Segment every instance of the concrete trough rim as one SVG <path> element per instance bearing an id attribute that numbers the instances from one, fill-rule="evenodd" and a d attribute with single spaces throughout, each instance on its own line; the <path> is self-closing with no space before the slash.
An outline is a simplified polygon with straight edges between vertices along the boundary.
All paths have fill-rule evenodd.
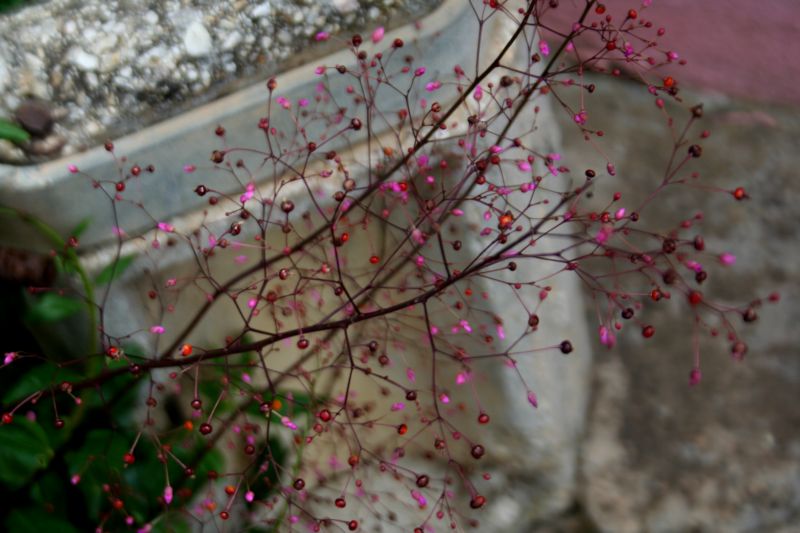
<path id="1" fill-rule="evenodd" d="M 17 208 L 43 219 L 46 223 L 52 213 L 38 205 L 39 201 L 47 202 L 47 195 L 56 196 L 55 188 L 79 181 L 84 185 L 88 182 L 86 175 L 97 177 L 98 169 L 109 166 L 112 159 L 101 144 L 83 152 L 36 164 L 22 166 L 0 165 L 0 204 Z M 244 113 L 256 102 L 264 106 L 269 98 L 263 79 L 262 81 L 135 132 L 113 140 L 116 153 L 125 154 L 131 161 L 169 142 L 186 138 L 187 134 L 200 130 L 210 132 L 209 126 L 221 123 L 238 113 Z M 374 45 L 367 39 L 363 45 L 365 49 L 384 47 L 397 37 L 407 42 L 431 40 L 455 26 L 455 22 L 471 12 L 470 3 L 462 0 L 444 0 L 440 6 L 425 16 L 424 24 L 420 25 L 415 21 L 388 32 L 380 45 Z M 309 62 L 276 75 L 279 85 L 275 95 L 290 95 L 316 83 Z M 41 248 L 41 238 L 10 220 L 0 232 L 0 244 L 8 244 L 25 248 Z M 347 48 L 312 61 L 321 65 L 355 65 L 353 54 Z M 113 240 L 110 233 L 102 238 L 90 237 L 84 240 L 86 246 L 104 245 Z M 198 207 L 185 206 L 165 214 L 167 218 Z M 76 225 L 82 220 L 73 218 L 71 225 L 58 221 L 52 225 L 59 227 Z M 72 164 L 84 175 L 71 173 L 67 168 Z M 213 138 L 208 134 L 206 146 L 210 152 Z M 177 168 L 192 161 L 176 161 Z M 21 228 L 22 236 L 13 235 Z M 190 139 L 183 144 L 194 144 Z"/>

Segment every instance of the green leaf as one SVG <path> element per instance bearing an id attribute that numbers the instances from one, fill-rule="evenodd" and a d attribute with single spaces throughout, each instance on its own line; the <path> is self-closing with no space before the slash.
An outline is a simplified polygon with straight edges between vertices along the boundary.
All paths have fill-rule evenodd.
<path id="1" fill-rule="evenodd" d="M 4 391 L 2 397 L 3 403 L 8 403 L 21 400 L 36 392 L 48 389 L 51 385 L 65 381 L 70 382 L 79 380 L 83 377 L 80 373 L 68 368 L 62 368 L 49 364 L 42 364 L 26 371 L 10 386 Z"/>
<path id="2" fill-rule="evenodd" d="M 108 265 L 99 273 L 95 279 L 95 285 L 101 285 L 107 284 L 119 277 L 132 263 L 135 258 L 134 254 L 126 256 L 122 256 L 116 261 Z"/>
<path id="3" fill-rule="evenodd" d="M 152 522 L 153 527 L 151 531 L 153 533 L 190 533 L 191 529 L 187 521 L 186 517 L 177 512 L 169 512 L 159 516 L 156 520 Z"/>
<path id="4" fill-rule="evenodd" d="M 86 217 L 79 222 L 76 227 L 72 229 L 69 236 L 73 236 L 77 238 L 81 236 L 85 231 L 91 223 L 91 217 Z"/>
<path id="5" fill-rule="evenodd" d="M 101 491 L 102 484 L 119 477 L 119 472 L 123 467 L 122 457 L 129 447 L 133 438 L 119 431 L 103 429 L 89 431 L 83 444 L 65 454 L 65 459 L 70 469 L 70 473 L 80 472 L 81 480 L 78 486 L 83 493 L 88 516 L 93 520 L 97 520 L 104 505 L 108 505 L 107 497 Z"/>
<path id="6" fill-rule="evenodd" d="M 23 417 L 17 416 L 11 424 L 0 427 L 0 481 L 7 489 L 15 490 L 25 485 L 30 478 L 37 471 L 47 466 L 54 454 L 43 429 L 37 424 Z"/>
<path id="7" fill-rule="evenodd" d="M 17 533 L 35 533 L 48 532 L 71 533 L 78 533 L 78 530 L 73 525 L 59 517 L 50 515 L 37 508 L 29 508 L 27 509 L 15 509 L 9 515 L 6 521 L 6 531 Z"/>
<path id="8" fill-rule="evenodd" d="M 56 514 L 61 515 L 66 514 L 67 502 L 64 496 L 64 478 L 57 473 L 51 468 L 36 480 L 38 481 L 30 487 L 30 495 L 32 500 L 42 508 L 46 508 Z"/>
<path id="9" fill-rule="evenodd" d="M 16 125 L 10 122 L 0 119 L 0 139 L 5 139 L 15 143 L 22 143 L 27 141 L 30 139 L 30 135 L 27 131 Z"/>
<path id="10" fill-rule="evenodd" d="M 52 292 L 47 292 L 35 299 L 25 312 L 25 320 L 32 324 L 54 322 L 62 320 L 76 313 L 84 307 L 83 303 L 76 299 L 58 295 Z"/>

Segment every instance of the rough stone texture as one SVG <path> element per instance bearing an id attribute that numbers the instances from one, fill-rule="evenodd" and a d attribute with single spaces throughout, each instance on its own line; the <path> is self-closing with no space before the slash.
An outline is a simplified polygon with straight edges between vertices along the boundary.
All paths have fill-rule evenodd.
<path id="1" fill-rule="evenodd" d="M 381 23 L 392 27 L 416 19 L 439 4 L 440 0 L 287 0 L 219 2 L 170 0 L 151 4 L 149 9 L 140 3 L 60 0 L 54 0 L 0 16 L 0 116 L 11 117 L 22 101 L 31 97 L 50 102 L 60 116 L 54 132 L 67 140 L 62 149 L 41 156 L 66 155 L 101 143 L 107 137 L 115 138 L 178 113 L 259 79 L 322 55 L 342 46 L 338 34 L 348 37 L 352 32 L 367 32 Z M 317 42 L 315 35 L 323 30 L 332 36 L 328 42 Z M 39 161 L 36 150 L 28 150 L 28 161 Z M 0 163 L 19 163 L 0 152 Z"/>
<path id="2" fill-rule="evenodd" d="M 598 530 L 619 532 L 702 531 L 791 531 L 800 520 L 800 361 L 798 357 L 800 309 L 796 303 L 800 294 L 796 229 L 800 223 L 800 191 L 795 180 L 800 159 L 795 140 L 800 133 L 800 108 L 750 104 L 726 97 L 681 93 L 688 104 L 705 101 L 705 117 L 694 131 L 708 128 L 713 135 L 703 142 L 703 155 L 694 168 L 701 172 L 701 182 L 727 190 L 743 185 L 752 199 L 737 203 L 728 193 L 710 194 L 676 188 L 661 195 L 641 222 L 676 223 L 701 209 L 706 218 L 696 231 L 704 234 L 710 252 L 728 251 L 738 256 L 735 266 L 722 269 L 710 254 L 705 265 L 710 274 L 703 293 L 728 304 L 741 304 L 778 290 L 782 302 L 758 308 L 759 320 L 750 326 L 738 320 L 735 325 L 750 346 L 744 362 L 732 361 L 726 345 L 701 335 L 703 382 L 691 390 L 686 383 L 692 363 L 691 320 L 682 303 L 674 300 L 646 313 L 647 320 L 658 328 L 654 338 L 646 342 L 635 328 L 622 336 L 615 350 L 599 354 L 595 361 L 593 398 L 588 433 L 582 450 L 582 488 L 579 498 L 592 525 L 562 531 Z M 635 205 L 660 180 L 670 148 L 669 133 L 645 87 L 606 78 L 596 81 L 599 90 L 587 100 L 590 117 L 605 129 L 607 141 L 600 143 L 618 169 L 617 177 L 598 178 L 595 198 L 599 208 L 614 191 L 621 191 L 626 204 Z M 564 115 L 566 158 L 574 169 L 606 165 L 580 137 Z"/>

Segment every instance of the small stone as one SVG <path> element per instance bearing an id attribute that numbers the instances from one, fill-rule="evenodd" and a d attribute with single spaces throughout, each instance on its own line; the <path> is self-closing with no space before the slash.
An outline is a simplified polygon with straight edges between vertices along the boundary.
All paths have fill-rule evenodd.
<path id="1" fill-rule="evenodd" d="M 9 70 L 7 64 L 4 59 L 0 56 L 0 92 L 2 92 L 7 84 L 10 80 L 9 74 Z"/>
<path id="2" fill-rule="evenodd" d="M 37 100 L 26 100 L 16 109 L 15 116 L 20 125 L 33 136 L 44 137 L 52 131 L 54 121 L 49 108 L 45 103 Z"/>
<path id="3" fill-rule="evenodd" d="M 72 47 L 68 53 L 68 57 L 69 61 L 80 69 L 86 71 L 91 71 L 97 69 L 100 63 L 98 57 L 88 53 L 78 47 Z"/>
<path id="4" fill-rule="evenodd" d="M 5 163 L 19 164 L 25 162 L 26 158 L 24 152 L 18 147 L 9 141 L 0 138 L 0 162 Z"/>
<path id="5" fill-rule="evenodd" d="M 256 18 L 264 17 L 269 15 L 271 11 L 271 7 L 269 2 L 264 2 L 254 8 L 252 12 L 252 16 Z"/>
<path id="6" fill-rule="evenodd" d="M 231 50 L 235 48 L 242 40 L 242 36 L 239 32 L 235 31 L 227 35 L 222 44 L 222 50 Z"/>
<path id="7" fill-rule="evenodd" d="M 200 57 L 208 55 L 211 51 L 212 47 L 212 40 L 210 34 L 200 21 L 195 21 L 188 26 L 183 37 L 183 42 L 188 54 L 194 57 Z"/>
<path id="8" fill-rule="evenodd" d="M 359 5 L 357 0 L 332 0 L 333 6 L 338 10 L 343 13 L 347 13 L 358 9 Z"/>
<path id="9" fill-rule="evenodd" d="M 27 149 L 28 152 L 35 155 L 49 156 L 58 154 L 66 143 L 66 139 L 59 135 L 51 135 L 43 139 L 32 140 Z"/>
<path id="10" fill-rule="evenodd" d="M 116 35 L 110 34 L 102 35 L 93 43 L 93 50 L 100 55 L 112 50 L 116 47 L 118 43 L 118 39 Z"/>

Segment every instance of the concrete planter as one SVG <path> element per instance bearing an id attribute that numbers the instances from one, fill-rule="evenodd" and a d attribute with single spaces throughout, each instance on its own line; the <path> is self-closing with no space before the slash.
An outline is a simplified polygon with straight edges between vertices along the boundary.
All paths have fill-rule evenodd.
<path id="1" fill-rule="evenodd" d="M 124 228 L 128 235 L 144 237 L 126 241 L 120 253 L 139 255 L 133 266 L 114 286 L 105 313 L 105 327 L 108 334 L 120 336 L 139 330 L 134 338 L 154 354 L 185 326 L 186 317 L 166 314 L 146 299 L 147 288 L 171 279 L 191 279 L 197 270 L 196 250 L 189 246 L 166 246 L 165 234 L 154 230 L 155 221 L 168 221 L 181 234 L 218 234 L 231 225 L 222 207 L 209 209 L 205 200 L 192 192 L 198 182 L 238 197 L 242 186 L 207 162 L 214 143 L 213 130 L 219 123 L 226 128 L 228 146 L 252 146 L 268 95 L 262 83 L 116 141 L 117 153 L 127 155 L 124 172 L 133 164 L 156 166 L 155 173 L 142 172 L 134 183 L 148 214 L 133 205 L 118 204 L 117 220 L 104 197 L 98 202 L 88 177 L 111 179 L 118 174 L 117 163 L 100 147 L 65 160 L 27 168 L 0 168 L 0 203 L 21 207 L 57 228 L 73 228 L 91 212 L 92 223 L 80 241 L 86 268 L 98 272 L 118 254 L 112 226 Z M 492 474 L 492 481 L 480 486 L 490 503 L 479 515 L 483 531 L 526 531 L 532 523 L 563 511 L 573 500 L 578 442 L 583 426 L 588 392 L 589 342 L 575 279 L 558 277 L 546 304 L 547 311 L 532 342 L 549 347 L 569 337 L 577 351 L 567 357 L 549 352 L 517 360 L 516 369 L 541 400 L 537 411 L 528 406 L 527 393 L 514 371 L 492 364 L 480 378 L 481 403 L 493 414 L 489 431 L 476 431 L 489 453 L 480 468 Z M 413 43 L 415 52 L 423 53 L 428 72 L 450 72 L 455 64 L 472 64 L 476 29 L 473 11 L 463 0 L 450 0 L 427 18 L 421 32 L 408 25 L 387 36 Z M 224 301 L 214 306 L 187 341 L 199 346 L 214 346 L 220 337 L 241 327 L 239 312 L 246 302 Z M 527 328 L 527 316 L 504 308 L 502 304 L 516 297 L 534 301 L 539 291 L 529 288 L 516 292 L 479 279 L 472 288 L 495 293 L 486 311 L 501 318 L 509 340 Z M 399 516 L 398 525 L 414 527 L 426 518 L 431 509 L 421 510 L 387 478 L 378 476 L 372 488 L 386 486 L 385 508 Z M 304 66 L 279 75 L 277 95 L 312 98 L 318 81 L 311 66 Z M 541 132 L 527 133 L 520 127 L 515 133 L 544 152 L 555 151 L 559 141 L 549 108 L 541 110 L 537 119 Z M 495 56 L 514 30 L 500 21 L 486 26 L 484 58 Z M 455 232 L 465 240 L 466 257 L 479 252 L 481 244 L 466 228 L 480 220 L 481 213 L 470 207 Z M 325 148 L 339 151 L 343 159 L 361 159 L 368 150 L 363 129 L 361 137 L 349 136 L 349 145 L 334 140 Z M 22 225 L 8 226 L 1 237 L 5 244 L 33 245 L 35 237 Z M 284 190 L 299 212 L 313 211 L 304 186 Z M 415 339 L 399 339 L 409 351 L 408 360 L 427 369 L 425 349 L 414 349 Z M 217 260 L 213 265 L 217 279 L 231 279 L 242 266 Z M 291 343 L 270 361 L 277 369 L 287 365 L 298 356 Z M 203 306 L 205 295 L 199 291 L 183 295 L 179 304 L 186 310 Z M 320 191 L 319 198 L 328 199 L 339 184 L 317 179 L 308 186 Z M 352 64 L 352 53 L 342 52 L 318 60 L 323 65 Z M 402 98 L 387 91 L 379 107 L 396 110 L 404 105 Z M 276 113 L 272 124 L 279 130 L 293 127 L 288 114 Z M 388 411 L 387 400 L 364 384 L 364 395 L 375 394 L 376 409 Z M 266 173 L 253 179 L 264 191 L 270 190 L 272 177 Z M 466 351 L 482 349 L 478 336 L 463 343 Z M 343 91 L 348 81 L 334 77 L 330 81 L 333 91 Z M 511 172 L 504 177 L 511 185 L 531 177 Z M 167 333 L 159 338 L 147 332 L 154 323 L 162 325 Z M 242 263 L 256 260 L 255 251 L 242 250 Z M 400 381 L 405 368 L 398 365 L 388 371 Z M 385 125 L 372 130 L 375 136 L 391 135 Z M 347 255 L 364 255 L 363 247 L 348 247 Z M 332 441 L 318 448 L 336 453 L 337 443 Z M 197 170 L 189 175 L 182 170 L 185 164 L 197 164 Z M 372 238 L 382 239 L 381 227 L 372 227 Z M 474 425 L 456 413 L 453 422 Z M 441 470 L 445 465 L 426 463 L 428 469 Z M 454 368 L 444 364 L 437 372 L 446 374 Z M 312 314 L 322 317 L 327 310 L 322 307 Z M 428 385 L 423 377 L 418 385 L 422 391 Z M 467 110 L 456 120 L 466 123 Z M 454 393 L 454 401 L 470 401 Z M 276 233 L 274 246 L 279 246 L 281 236 Z M 70 163 L 81 171 L 69 173 Z M 422 459 L 409 456 L 410 464 Z M 311 138 L 320 132 L 308 129 Z M 448 302 L 442 302 L 442 317 Z M 153 242 L 163 244 L 156 251 Z"/>

